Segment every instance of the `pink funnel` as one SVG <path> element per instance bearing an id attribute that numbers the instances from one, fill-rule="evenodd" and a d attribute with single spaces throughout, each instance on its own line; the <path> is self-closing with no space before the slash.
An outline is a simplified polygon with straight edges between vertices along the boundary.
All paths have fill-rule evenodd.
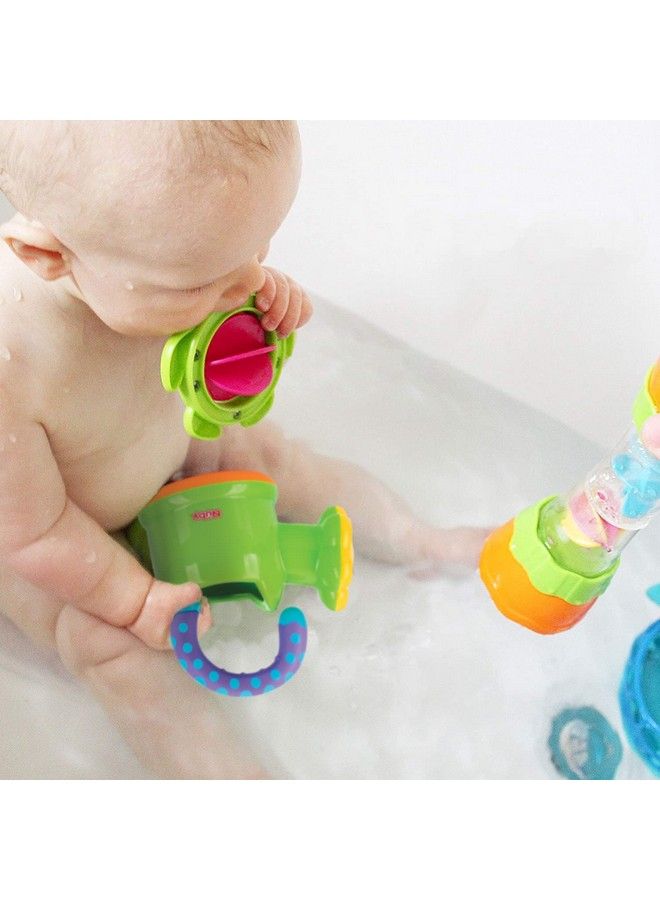
<path id="1" fill-rule="evenodd" d="M 204 368 L 204 375 L 207 389 L 211 397 L 218 402 L 230 400 L 238 396 L 255 396 L 267 388 L 273 377 L 273 364 L 269 355 L 276 347 L 266 344 L 266 335 L 257 317 L 249 313 L 240 313 L 226 319 L 216 331 L 207 349 Z"/>

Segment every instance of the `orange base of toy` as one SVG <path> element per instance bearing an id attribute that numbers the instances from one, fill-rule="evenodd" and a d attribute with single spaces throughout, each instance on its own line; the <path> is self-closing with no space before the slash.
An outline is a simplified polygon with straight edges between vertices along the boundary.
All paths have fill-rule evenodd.
<path id="1" fill-rule="evenodd" d="M 480 561 L 480 574 L 495 604 L 504 615 L 516 622 L 536 632 L 543 634 L 553 634 L 569 629 L 584 617 L 597 598 L 581 605 L 573 605 L 556 596 L 542 593 L 532 585 L 525 570 L 511 553 L 510 546 L 514 524 L 513 519 L 490 534 L 483 548 Z"/>

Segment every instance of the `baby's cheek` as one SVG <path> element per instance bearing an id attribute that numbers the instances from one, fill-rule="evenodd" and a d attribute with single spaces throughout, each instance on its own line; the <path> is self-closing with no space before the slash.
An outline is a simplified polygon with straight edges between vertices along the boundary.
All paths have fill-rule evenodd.
<path id="1" fill-rule="evenodd" d="M 114 274 L 98 272 L 86 267 L 75 261 L 72 265 L 71 270 L 74 280 L 88 306 L 104 321 L 109 318 L 123 319 L 139 306 L 138 293 L 130 281 L 117 279 Z"/>
<path id="2" fill-rule="evenodd" d="M 86 302 L 90 305 L 108 302 L 108 294 L 115 297 L 120 293 L 125 294 L 129 292 L 123 284 L 120 289 L 109 276 L 94 271 L 82 265 L 78 261 L 74 261 L 71 267 L 72 275 Z"/>

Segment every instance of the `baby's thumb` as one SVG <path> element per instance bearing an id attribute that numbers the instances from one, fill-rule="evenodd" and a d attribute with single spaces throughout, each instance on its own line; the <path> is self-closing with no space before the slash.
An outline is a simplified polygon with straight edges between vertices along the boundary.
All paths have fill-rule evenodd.
<path id="1" fill-rule="evenodd" d="M 202 595 L 200 603 L 200 612 L 198 620 L 198 632 L 200 637 L 207 632 L 208 632 L 212 625 L 212 615 L 210 605 L 206 597 Z"/>
<path id="2" fill-rule="evenodd" d="M 202 596 L 200 587 L 194 582 L 187 582 L 176 587 L 177 593 L 176 599 L 179 610 L 197 602 L 201 602 Z"/>
<path id="3" fill-rule="evenodd" d="M 195 603 L 199 603 L 200 609 L 197 621 L 198 636 L 200 637 L 209 631 L 212 625 L 212 615 L 209 603 L 207 599 L 201 592 L 201 590 L 197 584 L 193 582 L 189 582 L 179 586 L 181 591 L 177 598 L 179 607 L 178 611 Z M 182 603 L 181 600 L 182 596 L 186 598 Z"/>
<path id="4" fill-rule="evenodd" d="M 137 618 L 129 628 L 132 633 L 149 646 L 155 649 L 165 649 L 170 647 L 169 635 L 171 624 L 174 617 L 180 610 L 199 601 L 201 594 L 199 586 L 191 582 L 177 585 L 154 579 L 143 603 L 142 608 Z"/>

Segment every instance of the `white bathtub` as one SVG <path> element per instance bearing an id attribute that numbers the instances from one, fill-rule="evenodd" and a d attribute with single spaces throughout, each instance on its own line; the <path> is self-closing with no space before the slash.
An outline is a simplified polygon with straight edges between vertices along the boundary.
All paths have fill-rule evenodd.
<path id="1" fill-rule="evenodd" d="M 476 575 L 417 583 L 400 570 L 358 559 L 348 610 L 338 615 L 327 611 L 313 593 L 293 593 L 309 618 L 310 636 L 307 660 L 297 677 L 281 691 L 246 701 L 217 700 L 251 739 L 275 774 L 304 778 L 555 778 L 546 744 L 553 715 L 566 706 L 596 706 L 618 731 L 625 749 L 617 777 L 651 777 L 626 743 L 617 708 L 617 685 L 632 641 L 657 614 L 644 596 L 645 587 L 660 580 L 657 527 L 652 526 L 627 548 L 621 569 L 609 590 L 575 629 L 563 635 L 542 638 L 500 617 Z M 439 524 L 497 524 L 534 499 L 569 486 L 588 470 L 601 451 L 563 426 L 456 371 L 423 356 L 337 308 L 318 301 L 315 319 L 304 331 L 279 385 L 272 415 L 292 435 L 304 438 L 319 450 L 357 461 L 397 488 L 418 511 Z M 0 633 L 0 777 L 136 778 L 146 774 L 93 701 L 52 659 L 35 651 L 4 621 Z M 275 621 L 246 603 L 224 607 L 218 617 L 225 626 L 217 650 L 225 663 L 248 667 L 265 662 L 275 646 Z M 576 405 L 590 401 L 575 388 Z"/>

